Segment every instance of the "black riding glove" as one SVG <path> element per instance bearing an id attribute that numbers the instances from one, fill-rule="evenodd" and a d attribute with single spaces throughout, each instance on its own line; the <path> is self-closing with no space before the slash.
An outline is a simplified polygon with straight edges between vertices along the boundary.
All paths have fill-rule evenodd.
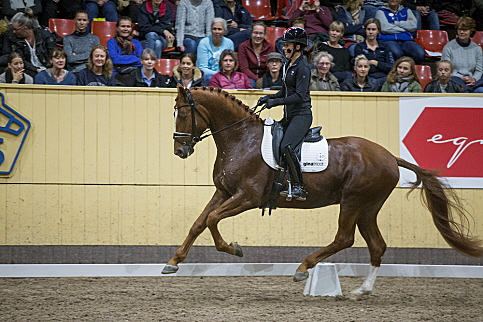
<path id="1" fill-rule="evenodd" d="M 268 96 L 266 96 L 259 98 L 259 99 L 257 103 L 257 106 L 261 106 L 265 104 L 266 104 L 269 99 Z"/>
<path id="2" fill-rule="evenodd" d="M 270 109 L 275 106 L 280 105 L 276 103 L 276 99 L 268 99 L 267 103 L 266 104 L 266 108 L 269 109 Z"/>

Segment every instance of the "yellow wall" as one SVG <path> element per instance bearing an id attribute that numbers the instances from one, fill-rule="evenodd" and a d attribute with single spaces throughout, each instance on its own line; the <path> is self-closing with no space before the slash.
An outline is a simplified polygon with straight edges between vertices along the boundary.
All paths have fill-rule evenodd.
<path id="1" fill-rule="evenodd" d="M 184 161 L 173 155 L 173 107 L 176 94 L 174 89 L 103 88 L 13 85 L 1 84 L 0 91 L 5 95 L 7 104 L 32 122 L 32 130 L 13 175 L 8 178 L 0 178 L 0 245 L 180 245 L 191 225 L 215 190 L 211 180 L 211 171 L 216 152 L 213 140 L 207 139 L 197 145 L 195 154 Z M 313 93 L 314 125 L 324 125 L 323 134 L 328 137 L 355 135 L 375 141 L 398 156 L 399 144 L 398 95 L 378 93 L 325 93 Z M 246 246 L 323 246 L 331 241 L 336 231 L 338 206 L 331 206 L 323 209 L 311 210 L 291 210 L 277 209 L 271 217 L 260 217 L 260 210 L 253 210 L 234 218 L 221 221 L 221 231 L 228 242 L 234 240 Z M 439 236 L 428 213 L 421 205 L 417 193 L 405 200 L 406 189 L 396 188 L 379 216 L 380 227 L 389 247 L 417 247 L 446 248 L 447 244 Z M 475 220 L 477 234 L 483 238 L 483 189 L 458 189 L 458 194 L 466 199 Z M 248 91 L 232 92 L 248 105 L 253 106 L 261 93 Z M 213 245 L 209 232 L 204 232 L 197 241 L 196 245 Z M 261 115 L 281 118 L 281 109 L 276 109 Z M 355 246 L 366 246 L 358 234 Z"/>

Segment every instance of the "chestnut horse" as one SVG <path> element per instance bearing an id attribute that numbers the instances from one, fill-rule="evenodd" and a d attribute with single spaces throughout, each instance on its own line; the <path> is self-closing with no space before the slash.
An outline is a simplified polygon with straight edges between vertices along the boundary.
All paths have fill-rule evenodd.
<path id="1" fill-rule="evenodd" d="M 281 197 L 277 201 L 277 207 L 310 209 L 340 204 L 338 228 L 334 241 L 327 246 L 306 257 L 295 273 L 294 280 L 301 281 L 308 278 L 308 271 L 321 261 L 338 252 L 353 245 L 356 225 L 367 244 L 370 254 L 371 269 L 362 286 L 351 293 L 359 295 L 371 292 L 386 248 L 386 244 L 379 230 L 376 219 L 379 211 L 399 180 L 399 166 L 413 171 L 418 179 L 413 183 L 411 191 L 422 183 L 421 191 L 425 204 L 431 213 L 436 227 L 449 245 L 460 253 L 475 257 L 483 257 L 483 249 L 480 240 L 468 236 L 466 228 L 453 220 L 453 214 L 461 216 L 463 220 L 467 218 L 456 196 L 451 189 L 445 189 L 436 171 L 423 169 L 395 156 L 378 144 L 359 137 L 329 138 L 329 161 L 327 169 L 321 172 L 302 174 L 308 194 L 306 201 L 287 201 Z M 214 165 L 213 178 L 216 191 L 204 210 L 194 223 L 182 245 L 163 269 L 162 274 L 176 273 L 179 263 L 184 261 L 196 238 L 208 227 L 211 233 L 217 250 L 242 257 L 243 253 L 240 246 L 234 242 L 228 244 L 222 237 L 218 228 L 219 221 L 265 204 L 269 196 L 276 171 L 270 168 L 262 159 L 261 144 L 263 133 L 263 122 L 251 109 L 233 96 L 222 90 L 210 87 L 194 88 L 190 91 L 178 86 L 175 110 L 176 131 L 174 135 L 174 153 L 183 159 L 194 153 L 194 145 L 203 138 L 202 133 L 209 128 L 217 146 L 217 157 Z"/>

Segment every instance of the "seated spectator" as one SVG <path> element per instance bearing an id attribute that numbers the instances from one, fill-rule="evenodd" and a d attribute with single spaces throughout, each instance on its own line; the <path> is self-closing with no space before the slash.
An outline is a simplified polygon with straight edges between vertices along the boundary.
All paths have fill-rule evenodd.
<path id="1" fill-rule="evenodd" d="M 180 65 L 174 67 L 172 77 L 175 82 L 182 85 L 185 88 L 197 87 L 202 85 L 203 77 L 203 73 L 196 65 L 196 55 L 190 53 L 186 53 L 182 55 L 180 61 Z"/>
<path id="2" fill-rule="evenodd" d="M 45 27 L 49 27 L 49 19 L 53 18 L 66 19 L 74 19 L 77 11 L 82 9 L 82 0 L 42 0 L 41 4 L 42 8 L 42 11 L 40 15 L 40 24 Z"/>
<path id="3" fill-rule="evenodd" d="M 377 38 L 381 27 L 379 20 L 375 18 L 369 18 L 364 25 L 366 36 L 365 42 L 356 44 L 354 48 L 354 55 L 358 56 L 362 54 L 366 56 L 369 61 L 370 70 L 369 71 L 369 76 L 377 86 L 379 91 L 386 80 L 387 75 L 394 64 L 394 57 L 391 51 L 387 50 L 384 42 L 378 42 Z"/>
<path id="4" fill-rule="evenodd" d="M 367 19 L 371 18 L 375 18 L 377 11 L 382 7 L 387 5 L 387 0 L 365 0 L 364 4 L 365 14 L 365 18 Z"/>
<path id="5" fill-rule="evenodd" d="M 116 82 L 115 78 L 113 74 L 113 65 L 112 61 L 109 56 L 107 49 L 102 45 L 98 44 L 93 47 L 90 53 L 86 67 L 77 74 L 77 85 L 90 86 L 116 86 Z"/>
<path id="6" fill-rule="evenodd" d="M 311 3 L 310 4 L 310 0 L 303 0 L 300 7 L 295 10 L 292 15 L 288 21 L 288 25 L 292 25 L 292 21 L 296 18 L 300 17 L 304 17 L 306 21 L 306 27 L 305 29 L 309 37 L 319 33 L 328 33 L 330 26 L 333 21 L 332 15 L 328 7 L 320 6 L 320 1 L 316 0 Z"/>
<path id="7" fill-rule="evenodd" d="M 181 0 L 178 6 L 176 24 L 176 39 L 179 49 L 183 52 L 196 54 L 198 44 L 201 39 L 210 35 L 211 33 L 211 23 L 214 17 L 214 9 L 212 0 Z"/>
<path id="8" fill-rule="evenodd" d="M 17 13 L 27 13 L 26 9 L 28 8 L 32 11 L 31 15 L 36 19 L 42 11 L 41 0 L 31 0 L 27 1 L 21 0 L 3 0 L 1 5 L 2 7 L 2 20 L 4 16 L 9 22 Z M 38 26 L 38 22 L 36 20 L 36 27 Z"/>
<path id="9" fill-rule="evenodd" d="M 132 23 L 130 17 L 121 17 L 116 25 L 116 37 L 108 40 L 107 44 L 109 53 L 114 66 L 114 75 L 116 75 L 116 79 L 121 87 L 125 82 L 127 77 L 129 77 L 129 73 L 137 67 L 141 66 L 140 59 L 143 48 L 141 44 L 138 40 L 132 38 Z"/>
<path id="10" fill-rule="evenodd" d="M 334 58 L 332 55 L 326 52 L 321 52 L 315 56 L 314 61 L 315 69 L 311 72 L 310 91 L 340 91 L 339 83 L 336 77 L 330 72 L 330 68 L 332 67 Z"/>
<path id="11" fill-rule="evenodd" d="M 53 34 L 46 30 L 35 27 L 37 23 L 30 8 L 26 8 L 24 13 L 20 12 L 13 16 L 11 21 L 12 25 L 12 30 L 6 35 L 3 46 L 3 55 L 0 62 L 0 65 L 6 65 L 7 57 L 12 51 L 16 51 L 21 54 L 24 64 L 25 72 L 33 77 L 47 66 L 50 59 L 49 54 L 57 45 L 59 39 L 57 35 Z"/>
<path id="12" fill-rule="evenodd" d="M 374 92 L 378 91 L 377 85 L 368 77 L 369 67 L 369 62 L 367 58 L 363 55 L 358 55 L 355 59 L 354 69 L 355 71 L 355 75 L 353 75 L 351 79 L 347 79 L 342 82 L 340 86 L 341 91 L 346 91 L 369 92 Z"/>
<path id="13" fill-rule="evenodd" d="M 260 78 L 256 81 L 256 88 L 270 89 L 279 90 L 281 89 L 283 85 L 281 68 L 283 64 L 283 60 L 281 54 L 277 52 L 272 52 L 267 55 L 267 67 L 268 71 Z"/>
<path id="14" fill-rule="evenodd" d="M 67 58 L 67 56 L 63 49 L 56 47 L 51 53 L 49 63 L 50 68 L 43 70 L 36 75 L 34 79 L 34 84 L 59 85 L 76 85 L 76 76 L 71 72 L 65 69 Z"/>
<path id="15" fill-rule="evenodd" d="M 209 86 L 216 87 L 224 89 L 251 89 L 252 87 L 248 78 L 244 73 L 238 72 L 236 70 L 238 66 L 238 61 L 236 52 L 230 49 L 226 49 L 221 53 L 220 60 L 220 72 L 216 73 L 211 79 Z"/>
<path id="16" fill-rule="evenodd" d="M 451 77 L 453 71 L 453 67 L 450 61 L 446 60 L 442 60 L 437 62 L 436 71 L 437 69 L 437 74 L 436 79 L 426 85 L 423 92 L 438 93 L 464 93 L 464 87 L 452 80 Z"/>
<path id="17" fill-rule="evenodd" d="M 409 57 L 403 56 L 397 60 L 387 77 L 387 79 L 382 88 L 380 92 L 408 92 L 413 93 L 422 92 L 421 86 L 415 69 L 415 63 L 413 59 Z"/>
<path id="18" fill-rule="evenodd" d="M 241 72 L 247 75 L 250 80 L 252 87 L 255 87 L 256 81 L 262 77 L 266 73 L 267 69 L 266 63 L 268 54 L 275 51 L 274 46 L 265 39 L 266 31 L 266 27 L 264 23 L 260 21 L 252 23 L 251 30 L 251 34 L 250 39 L 240 44 L 238 51 L 239 63 Z"/>
<path id="19" fill-rule="evenodd" d="M 98 37 L 87 30 L 89 22 L 87 12 L 81 9 L 76 13 L 74 21 L 75 21 L 75 31 L 70 35 L 65 36 L 63 42 L 65 51 L 67 55 L 68 69 L 74 72 L 78 72 L 84 69 L 92 51 L 91 49 L 96 45 L 100 44 L 100 41 Z"/>
<path id="20" fill-rule="evenodd" d="M 131 18 L 133 23 L 138 23 L 138 15 L 140 8 L 145 1 L 146 0 L 119 0 L 117 8 L 118 12 L 121 16 L 127 16 Z"/>
<path id="21" fill-rule="evenodd" d="M 0 83 L 23 84 L 33 84 L 34 82 L 32 77 L 24 72 L 24 63 L 21 55 L 17 52 L 11 52 L 8 57 L 8 64 L 6 69 L 4 73 L 0 74 Z"/>
<path id="22" fill-rule="evenodd" d="M 102 17 L 111 22 L 117 22 L 118 20 L 117 5 L 115 0 L 84 0 L 84 5 L 91 23 L 95 18 L 100 18 Z"/>
<path id="23" fill-rule="evenodd" d="M 242 5 L 241 0 L 213 0 L 213 4 L 216 17 L 225 19 L 228 28 L 225 36 L 229 38 L 233 41 L 235 50 L 238 50 L 238 46 L 243 42 L 250 38 L 249 29 L 252 23 L 252 17 L 248 10 Z"/>
<path id="24" fill-rule="evenodd" d="M 483 85 L 483 55 L 481 47 L 475 43 L 471 41 L 470 36 L 475 30 L 476 25 L 474 20 L 469 17 L 460 17 L 455 26 L 458 37 L 452 40 L 444 46 L 441 60 L 450 60 L 454 68 L 452 80 L 465 87 L 465 92 L 473 92 L 482 93 L 483 89 L 479 86 Z"/>
<path id="25" fill-rule="evenodd" d="M 146 42 L 145 47 L 153 49 L 156 53 L 157 57 L 162 58 L 162 51 L 168 46 L 168 42 L 172 43 L 176 39 L 172 33 L 171 24 L 171 8 L 162 0 L 148 0 L 141 6 L 138 17 L 140 37 L 146 38 Z"/>
<path id="26" fill-rule="evenodd" d="M 412 10 L 413 13 L 417 20 L 417 30 L 422 30 L 422 22 L 429 22 L 429 30 L 440 30 L 439 16 L 432 6 L 433 0 L 403 0 L 403 6 L 407 7 Z"/>
<path id="27" fill-rule="evenodd" d="M 350 53 L 348 49 L 339 44 L 339 41 L 344 33 L 344 25 L 338 21 L 334 21 L 329 28 L 329 41 L 320 44 L 320 51 L 326 51 L 334 57 L 333 63 L 331 70 L 332 74 L 338 79 L 339 83 L 343 82 L 347 78 L 352 78 L 351 69 L 351 58 Z"/>
<path id="28" fill-rule="evenodd" d="M 359 43 L 363 41 L 365 33 L 364 29 L 365 15 L 365 11 L 363 5 L 365 0 L 344 0 L 344 5 L 340 6 L 337 11 L 338 17 L 337 21 L 343 22 L 344 26 L 344 37 L 348 38 L 355 41 Z"/>
<path id="29" fill-rule="evenodd" d="M 421 64 L 423 62 L 425 53 L 422 47 L 414 41 L 412 33 L 417 29 L 417 21 L 414 15 L 410 9 L 401 5 L 402 0 L 389 0 L 388 5 L 379 9 L 376 14 L 376 18 L 381 22 L 381 34 L 379 35 L 379 39 L 385 42 L 388 49 L 394 54 L 394 58 L 397 59 L 404 55 L 407 56 L 412 57 L 417 64 Z"/>
<path id="30" fill-rule="evenodd" d="M 166 75 L 159 74 L 155 68 L 157 60 L 156 52 L 151 48 L 147 48 L 143 50 L 141 57 L 141 66 L 132 71 L 128 80 L 126 86 L 133 87 L 174 87 L 175 83 L 172 80 L 170 76 Z"/>
<path id="31" fill-rule="evenodd" d="M 233 41 L 228 38 L 224 37 L 227 28 L 226 21 L 221 18 L 214 18 L 211 26 L 211 35 L 202 39 L 199 44 L 197 50 L 197 66 L 204 74 L 203 85 L 208 85 L 211 79 L 211 77 L 219 71 L 219 58 L 224 49 L 234 49 Z"/>

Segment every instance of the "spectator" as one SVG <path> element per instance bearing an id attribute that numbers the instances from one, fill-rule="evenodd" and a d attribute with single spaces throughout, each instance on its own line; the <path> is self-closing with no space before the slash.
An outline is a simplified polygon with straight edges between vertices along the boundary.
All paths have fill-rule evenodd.
<path id="1" fill-rule="evenodd" d="M 437 12 L 433 10 L 432 4 L 434 0 L 403 0 L 403 6 L 407 7 L 412 10 L 413 13 L 417 20 L 417 30 L 422 30 L 422 22 L 424 21 L 429 23 L 429 30 L 440 30 L 440 26 L 439 19 Z"/>
<path id="2" fill-rule="evenodd" d="M 156 53 L 157 57 L 162 58 L 162 51 L 167 47 L 171 47 L 175 39 L 174 35 L 172 34 L 171 23 L 171 10 L 164 0 L 148 0 L 141 6 L 138 18 L 140 35 L 142 38 L 146 38 L 146 48 L 152 48 Z M 169 42 L 171 46 L 167 46 Z"/>
<path id="3" fill-rule="evenodd" d="M 8 57 L 8 63 L 7 68 L 4 73 L 0 74 L 0 83 L 23 84 L 33 84 L 33 78 L 29 75 L 24 72 L 24 63 L 21 55 L 17 52 L 11 52 Z"/>
<path id="4" fill-rule="evenodd" d="M 34 84 L 59 85 L 76 85 L 76 79 L 75 74 L 65 69 L 67 58 L 67 56 L 63 49 L 57 47 L 51 52 L 49 64 L 50 68 L 43 70 L 36 75 L 34 79 Z"/>
<path id="5" fill-rule="evenodd" d="M 267 55 L 267 68 L 268 70 L 261 78 L 257 80 L 256 84 L 256 88 L 280 90 L 283 85 L 281 69 L 283 62 L 282 55 L 277 52 L 272 52 Z"/>
<path id="6" fill-rule="evenodd" d="M 107 49 L 99 44 L 94 46 L 90 52 L 88 60 L 86 67 L 77 74 L 77 85 L 90 86 L 115 86 L 116 82 L 115 78 L 113 74 L 113 65 L 112 61 L 109 56 Z"/>
<path id="7" fill-rule="evenodd" d="M 251 34 L 250 39 L 240 44 L 238 51 L 240 71 L 249 77 L 252 88 L 254 88 L 257 80 L 261 78 L 267 71 L 267 58 L 268 54 L 275 51 L 274 46 L 265 39 L 266 31 L 266 27 L 264 23 L 260 21 L 252 23 L 250 34 Z"/>
<path id="8" fill-rule="evenodd" d="M 179 49 L 183 52 L 196 54 L 198 44 L 201 39 L 210 35 L 211 33 L 211 23 L 214 17 L 214 9 L 212 0 L 181 0 L 178 7 L 176 25 L 176 38 Z"/>
<path id="9" fill-rule="evenodd" d="M 339 83 L 337 79 L 330 71 L 330 69 L 333 65 L 334 57 L 326 51 L 318 53 L 314 59 L 315 69 L 311 72 L 310 91 L 340 91 Z"/>
<path id="10" fill-rule="evenodd" d="M 296 18 L 303 16 L 306 21 L 306 31 L 309 36 L 312 36 L 318 33 L 328 33 L 330 26 L 333 21 L 332 15 L 328 7 L 320 6 L 320 1 L 316 0 L 311 3 L 310 4 L 310 0 L 303 0 L 301 6 L 294 11 L 288 22 L 289 25 L 292 25 L 292 21 Z"/>
<path id="11" fill-rule="evenodd" d="M 225 20 L 221 18 L 214 18 L 211 27 L 211 35 L 202 39 L 199 44 L 197 50 L 197 66 L 204 74 L 203 85 L 208 85 L 211 79 L 211 77 L 219 71 L 219 58 L 224 49 L 234 49 L 233 41 L 223 36 L 225 34 L 227 26 Z"/>
<path id="12" fill-rule="evenodd" d="M 338 80 L 340 84 L 343 81 L 347 78 L 351 78 L 351 63 L 350 65 L 351 58 L 350 53 L 348 49 L 339 44 L 339 41 L 344 33 L 344 26 L 340 21 L 335 21 L 330 24 L 329 30 L 329 41 L 320 44 L 320 51 L 326 51 L 334 57 L 333 63 L 331 70 L 332 73 Z"/>
<path id="13" fill-rule="evenodd" d="M 365 0 L 364 4 L 365 14 L 365 18 L 367 19 L 371 18 L 375 18 L 377 11 L 382 7 L 387 5 L 387 0 Z"/>
<path id="14" fill-rule="evenodd" d="M 338 16 L 338 20 L 344 24 L 344 37 L 348 38 L 355 41 L 359 43 L 363 41 L 365 33 L 363 24 L 366 20 L 365 15 L 365 11 L 363 5 L 365 0 L 344 0 L 344 5 L 339 7 L 337 11 Z"/>
<path id="15" fill-rule="evenodd" d="M 141 66 L 140 59 L 143 48 L 141 44 L 138 40 L 132 38 L 132 22 L 130 18 L 125 16 L 120 18 L 116 25 L 116 37 L 112 39 L 109 39 L 107 44 L 109 53 L 114 66 L 114 74 L 120 86 L 126 83 L 126 78 L 129 77 L 129 73 L 137 67 Z"/>
<path id="16" fill-rule="evenodd" d="M 190 53 L 186 53 L 182 55 L 180 61 L 180 65 L 174 67 L 173 72 L 173 79 L 175 83 L 181 84 L 185 88 L 197 87 L 202 85 L 203 77 L 203 73 L 196 65 L 196 55 Z"/>
<path id="17" fill-rule="evenodd" d="M 37 23 L 30 8 L 26 8 L 25 13 L 19 12 L 11 19 L 12 29 L 7 35 L 3 45 L 3 54 L 0 65 L 6 65 L 8 55 L 13 51 L 17 51 L 21 54 L 24 64 L 25 72 L 33 77 L 47 66 L 49 62 L 49 53 L 56 47 L 59 37 L 46 30 L 34 27 Z"/>
<path id="18" fill-rule="evenodd" d="M 366 34 L 366 41 L 355 45 L 354 50 L 354 55 L 357 56 L 362 54 L 366 56 L 369 61 L 370 70 L 369 71 L 369 77 L 372 78 L 379 91 L 386 80 L 387 75 L 394 64 L 394 57 L 391 51 L 387 49 L 384 42 L 378 42 L 377 38 L 380 31 L 381 25 L 378 19 L 374 18 L 369 18 L 364 25 Z"/>
<path id="19" fill-rule="evenodd" d="M 393 67 L 389 73 L 387 79 L 382 88 L 380 92 L 422 92 L 421 86 L 415 69 L 415 63 L 413 59 L 409 57 L 403 56 L 397 60 Z"/>
<path id="20" fill-rule="evenodd" d="M 470 36 L 475 30 L 476 25 L 474 19 L 467 17 L 460 17 L 455 26 L 458 38 L 452 40 L 444 46 L 441 60 L 450 60 L 454 68 L 452 80 L 459 84 L 464 86 L 466 92 L 471 92 L 473 91 L 478 93 L 483 92 L 482 88 L 479 86 L 483 85 L 483 55 L 481 47 L 475 43 L 471 41 Z"/>
<path id="21" fill-rule="evenodd" d="M 248 10 L 244 8 L 240 0 L 213 0 L 213 4 L 216 17 L 222 18 L 226 20 L 228 29 L 227 30 L 226 37 L 230 38 L 233 41 L 235 50 L 238 50 L 238 46 L 243 42 L 250 38 L 249 29 L 252 23 L 252 17 Z"/>
<path id="22" fill-rule="evenodd" d="M 92 52 L 92 48 L 96 45 L 100 44 L 99 38 L 87 30 L 89 22 L 87 12 L 81 9 L 76 13 L 74 21 L 75 21 L 75 31 L 70 35 L 65 36 L 63 42 L 65 51 L 67 55 L 67 60 L 70 70 L 74 72 L 78 72 L 85 68 L 88 60 Z"/>
<path id="23" fill-rule="evenodd" d="M 27 1 L 21 0 L 3 0 L 2 5 L 2 17 L 5 17 L 9 21 L 18 13 L 27 13 L 26 9 L 28 8 L 32 11 L 31 16 L 38 17 L 42 10 L 41 0 L 31 0 Z M 36 26 L 38 23 L 36 20 Z"/>
<path id="24" fill-rule="evenodd" d="M 211 79 L 209 86 L 216 87 L 224 89 L 251 89 L 252 87 L 248 78 L 244 73 L 238 72 L 236 70 L 238 67 L 238 60 L 236 52 L 230 49 L 226 49 L 221 53 L 220 60 L 220 72 L 216 73 Z"/>
<path id="25" fill-rule="evenodd" d="M 464 93 L 464 87 L 450 79 L 454 68 L 449 60 L 442 60 L 438 61 L 436 66 L 437 74 L 436 79 L 426 85 L 423 92 L 438 93 Z"/>
<path id="26" fill-rule="evenodd" d="M 159 74 L 154 67 L 155 67 L 157 61 L 157 57 L 155 52 L 152 48 L 147 48 L 143 50 L 141 57 L 141 66 L 132 71 L 128 79 L 127 86 L 132 87 L 174 87 L 174 82 L 169 75 L 165 75 Z"/>
<path id="27" fill-rule="evenodd" d="M 118 13 L 122 16 L 129 16 L 132 20 L 133 23 L 138 23 L 138 14 L 141 7 L 145 0 L 120 0 L 118 4 Z"/>
<path id="28" fill-rule="evenodd" d="M 353 75 L 351 79 L 347 79 L 342 83 L 340 85 L 340 89 L 343 91 L 372 92 L 378 91 L 377 85 L 373 83 L 371 79 L 368 77 L 369 67 L 369 62 L 367 58 L 363 55 L 358 55 L 355 59 L 354 69 L 355 71 L 355 75 Z"/>
<path id="29" fill-rule="evenodd" d="M 92 22 L 95 18 L 104 17 L 107 21 L 114 22 L 118 22 L 117 4 L 117 0 L 85 0 L 84 2 L 85 8 L 88 14 L 89 20 Z"/>
<path id="30" fill-rule="evenodd" d="M 43 26 L 48 27 L 49 23 L 49 19 L 53 18 L 70 19 L 74 19 L 77 11 L 82 9 L 82 0 L 42 0 L 41 5 L 42 7 L 40 17 L 40 24 Z"/>
<path id="31" fill-rule="evenodd" d="M 389 0 L 387 4 L 389 5 L 378 10 L 376 17 L 381 23 L 381 33 L 379 37 L 382 41 L 386 42 L 386 47 L 394 54 L 394 58 L 397 59 L 404 55 L 407 56 L 412 57 L 417 64 L 422 63 L 425 54 L 423 48 L 413 40 L 412 32 L 416 31 L 417 23 L 415 16 L 410 9 L 401 5 L 402 0 Z"/>

